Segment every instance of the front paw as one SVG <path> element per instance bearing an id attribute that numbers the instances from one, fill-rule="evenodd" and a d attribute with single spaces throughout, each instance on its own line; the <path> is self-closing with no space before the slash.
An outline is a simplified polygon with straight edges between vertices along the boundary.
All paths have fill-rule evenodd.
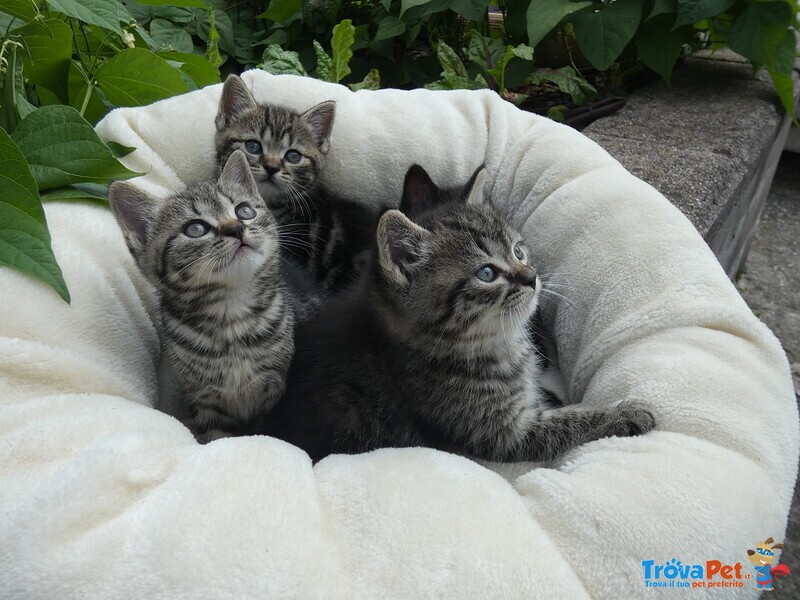
<path id="1" fill-rule="evenodd" d="M 616 411 L 615 420 L 612 427 L 613 434 L 621 437 L 628 437 L 641 435 L 654 429 L 656 425 L 655 417 L 651 411 L 643 405 L 638 403 L 624 403 L 616 407 Z"/>

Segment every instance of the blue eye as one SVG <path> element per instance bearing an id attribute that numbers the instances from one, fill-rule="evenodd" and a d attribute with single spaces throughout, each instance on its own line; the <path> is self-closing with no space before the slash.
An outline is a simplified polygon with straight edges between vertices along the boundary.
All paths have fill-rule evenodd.
<path id="1" fill-rule="evenodd" d="M 302 158 L 302 154 L 295 150 L 288 150 L 285 154 L 284 159 L 291 164 L 295 164 L 299 163 Z"/>
<path id="2" fill-rule="evenodd" d="M 517 243 L 514 247 L 513 250 L 514 255 L 518 260 L 522 261 L 525 257 L 525 253 L 520 244 L 521 243 Z"/>
<path id="3" fill-rule="evenodd" d="M 189 237 L 194 238 L 198 238 L 204 236 L 210 229 L 209 225 L 203 221 L 195 220 L 190 222 L 185 226 L 183 232 Z"/>
<path id="4" fill-rule="evenodd" d="M 260 142 L 256 140 L 249 140 L 245 142 L 245 149 L 248 153 L 253 154 L 262 154 L 262 146 Z"/>
<path id="5" fill-rule="evenodd" d="M 235 212 L 238 219 L 245 220 L 253 219 L 256 215 L 256 211 L 252 207 L 244 203 L 237 206 Z"/>
<path id="6" fill-rule="evenodd" d="M 480 280 L 487 283 L 493 281 L 497 278 L 498 274 L 496 270 L 490 265 L 485 265 L 476 272 L 475 276 Z"/>

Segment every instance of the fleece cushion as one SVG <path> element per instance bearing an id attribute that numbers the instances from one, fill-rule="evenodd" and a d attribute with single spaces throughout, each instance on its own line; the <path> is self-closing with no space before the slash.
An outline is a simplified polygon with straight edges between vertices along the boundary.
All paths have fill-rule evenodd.
<path id="1" fill-rule="evenodd" d="M 740 587 L 693 589 L 696 596 L 754 597 L 757 592 L 745 551 L 767 537 L 782 538 L 796 474 L 798 450 L 798 420 L 787 360 L 775 336 L 752 314 L 690 222 L 659 193 L 630 174 L 596 144 L 571 129 L 516 109 L 489 91 L 359 91 L 304 78 L 249 72 L 244 77 L 258 99 L 305 109 L 325 99 L 336 99 L 337 111 L 324 181 L 340 193 L 365 202 L 399 199 L 404 172 L 413 163 L 423 164 L 440 186 L 462 185 L 479 164 L 486 164 L 492 201 L 524 231 L 538 270 L 557 281 L 546 307 L 546 323 L 559 351 L 558 362 L 569 400 L 597 406 L 638 399 L 653 408 L 658 430 L 637 438 L 610 438 L 586 444 L 551 465 L 487 465 L 429 449 L 386 449 L 355 456 L 334 455 L 314 465 L 300 449 L 267 437 L 226 438 L 201 447 L 179 420 L 154 408 L 163 399 L 153 293 L 135 267 L 110 212 L 101 206 L 63 203 L 46 205 L 54 249 L 74 299 L 69 307 L 41 283 L 9 269 L 0 269 L 0 593 L 8 599 L 357 598 L 631 598 L 648 596 L 642 561 L 742 564 Z M 145 174 L 136 182 L 159 195 L 214 175 L 213 123 L 221 86 L 213 86 L 146 107 L 114 110 L 96 129 L 103 138 L 137 148 L 122 162 Z M 676 586 L 659 594 L 687 593 Z"/>

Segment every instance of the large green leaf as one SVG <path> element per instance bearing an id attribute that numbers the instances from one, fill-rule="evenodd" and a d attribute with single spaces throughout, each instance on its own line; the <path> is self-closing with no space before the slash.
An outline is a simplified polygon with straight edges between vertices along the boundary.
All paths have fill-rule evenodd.
<path id="1" fill-rule="evenodd" d="M 431 2 L 431 0 L 401 0 L 401 5 L 400 16 L 402 17 L 405 12 L 410 9 L 414 7 L 423 5 L 427 4 Z"/>
<path id="2" fill-rule="evenodd" d="M 0 5 L 0 11 L 25 21 L 30 21 L 39 13 L 37 3 L 33 0 L 3 0 L 2 5 Z"/>
<path id="3" fill-rule="evenodd" d="M 72 200 L 85 200 L 106 202 L 108 197 L 108 186 L 100 184 L 75 184 L 77 185 L 57 188 L 43 192 L 41 195 L 41 202 Z"/>
<path id="4" fill-rule="evenodd" d="M 73 60 L 70 65 L 68 79 L 69 101 L 69 105 L 81 112 L 82 116 L 92 124 L 96 124 L 106 113 L 107 109 L 103 101 L 100 97 L 94 83 L 89 83 L 82 71 L 79 67 L 77 62 Z M 48 102 L 45 104 L 53 104 L 53 102 Z"/>
<path id="5" fill-rule="evenodd" d="M 350 89 L 354 91 L 365 90 L 375 90 L 380 89 L 380 75 L 378 69 L 371 69 L 361 82 L 350 84 Z"/>
<path id="6" fill-rule="evenodd" d="M 102 65 L 96 74 L 97 84 L 103 92 L 108 101 L 115 106 L 141 106 L 188 91 L 188 87 L 178 72 L 169 65 L 166 61 L 147 49 L 133 48 L 124 50 Z"/>
<path id="7" fill-rule="evenodd" d="M 159 7 L 165 6 L 184 7 L 205 8 L 209 7 L 209 3 L 202 0 L 135 0 L 140 4 Z"/>
<path id="8" fill-rule="evenodd" d="M 185 27 L 173 23 L 164 19 L 157 18 L 150 21 L 150 35 L 154 43 L 157 48 L 170 48 L 178 52 L 189 53 L 193 52 L 194 46 L 191 35 L 187 31 Z"/>
<path id="9" fill-rule="evenodd" d="M 374 40 L 377 41 L 388 39 L 401 35 L 406 31 L 407 26 L 405 22 L 396 16 L 389 15 L 385 17 L 380 21 Z"/>
<path id="10" fill-rule="evenodd" d="M 345 19 L 333 27 L 331 44 L 332 50 L 332 81 L 338 83 L 351 72 L 349 65 L 353 55 L 352 47 L 355 39 L 355 28 L 350 19 Z"/>
<path id="11" fill-rule="evenodd" d="M 728 34 L 728 43 L 731 49 L 752 61 L 763 65 L 772 66 L 786 39 L 786 35 L 793 18 L 792 10 L 786 2 L 780 1 L 772 2 L 757 2 L 749 5 L 745 11 L 736 19 Z"/>
<path id="12" fill-rule="evenodd" d="M 71 29 L 65 22 L 55 19 L 46 19 L 42 21 L 35 20 L 11 32 L 10 36 L 19 36 L 24 46 L 20 53 L 23 60 L 25 76 L 37 84 L 47 88 L 59 96 L 65 104 L 68 100 L 67 88 L 69 67 L 69 62 L 72 55 L 72 42 L 73 34 Z"/>
<path id="13" fill-rule="evenodd" d="M 678 0 L 678 15 L 674 24 L 675 28 L 685 25 L 693 24 L 724 12 L 735 4 L 736 0 Z"/>
<path id="14" fill-rule="evenodd" d="M 642 23 L 636 35 L 636 44 L 641 58 L 645 65 L 657 73 L 669 84 L 671 80 L 671 75 L 676 63 L 682 52 L 683 46 L 692 41 L 693 31 L 691 27 L 672 28 L 674 17 L 669 14 L 663 14 Z"/>
<path id="15" fill-rule="evenodd" d="M 123 5 L 117 0 L 46 0 L 52 10 L 80 20 L 115 32 L 122 36 L 121 22 L 129 22 L 132 18 Z"/>
<path id="16" fill-rule="evenodd" d="M 268 19 L 277 22 L 283 22 L 301 9 L 302 0 L 271 0 L 267 9 L 257 17 Z"/>
<path id="17" fill-rule="evenodd" d="M 43 107 L 27 116 L 14 131 L 12 138 L 24 155 L 40 190 L 51 189 L 77 183 L 104 183 L 116 179 L 124 179 L 138 175 L 120 164 L 110 150 L 98 137 L 91 125 L 72 107 L 54 105 Z"/>
<path id="18" fill-rule="evenodd" d="M 277 44 L 270 44 L 264 51 L 262 57 L 264 70 L 270 73 L 277 74 L 292 74 L 305 76 L 307 74 L 300 61 L 297 53 L 293 51 L 284 50 Z"/>
<path id="19" fill-rule="evenodd" d="M 592 1 L 552 0 L 531 0 L 526 13 L 529 44 L 534 47 L 566 17 L 592 4 Z"/>
<path id="20" fill-rule="evenodd" d="M 597 68 L 604 71 L 612 66 L 625 47 L 631 40 L 636 32 L 641 19 L 644 0 L 616 0 L 596 12 L 584 12 L 575 16 L 573 21 L 576 39 L 579 47 L 588 60 Z"/>
<path id="21" fill-rule="evenodd" d="M 158 56 L 166 60 L 170 64 L 178 68 L 182 71 L 195 83 L 197 87 L 202 87 L 220 82 L 220 74 L 218 69 L 209 61 L 204 57 L 196 54 L 192 54 L 175 52 L 159 52 Z"/>
<path id="22" fill-rule="evenodd" d="M 4 130 L 0 129 L 0 264 L 13 268 L 38 278 L 53 288 L 68 303 L 70 298 L 63 276 L 52 252 L 51 241 L 37 190 L 36 183 L 23 154 Z"/>
<path id="23" fill-rule="evenodd" d="M 324 81 L 333 81 L 332 77 L 333 65 L 331 57 L 326 53 L 324 49 L 318 41 L 314 39 L 313 46 L 317 58 L 316 71 L 316 77 Z"/>
<path id="24" fill-rule="evenodd" d="M 481 21 L 486 13 L 489 4 L 489 0 L 453 0 L 450 9 L 469 20 L 474 21 Z"/>

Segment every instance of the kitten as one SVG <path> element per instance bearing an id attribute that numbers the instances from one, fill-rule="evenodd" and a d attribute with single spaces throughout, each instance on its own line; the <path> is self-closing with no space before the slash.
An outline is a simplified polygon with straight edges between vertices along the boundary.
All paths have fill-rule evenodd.
<path id="1" fill-rule="evenodd" d="M 197 184 L 160 202 L 127 182 L 115 182 L 109 189 L 109 201 L 136 262 L 158 292 L 162 343 L 190 408 L 193 428 L 203 442 L 234 432 L 271 408 L 282 394 L 293 350 L 294 315 L 281 275 L 276 222 L 261 198 L 244 154 L 235 151 L 226 162 L 218 181 Z"/>
<path id="2" fill-rule="evenodd" d="M 243 81 L 237 75 L 230 75 L 224 84 L 217 116 L 215 144 L 220 166 L 237 148 L 245 153 L 254 174 L 260 193 L 277 220 L 282 243 L 293 259 L 308 267 L 325 288 L 334 289 L 347 283 L 363 264 L 380 212 L 378 208 L 343 199 L 327 192 L 319 178 L 329 146 L 335 111 L 335 101 L 322 102 L 302 113 L 272 104 L 258 104 Z"/>
<path id="3" fill-rule="evenodd" d="M 536 309 L 541 283 L 529 259 L 523 238 L 492 208 L 483 201 L 484 171 L 475 176 L 465 198 L 422 210 L 405 204 L 416 223 L 397 210 L 387 210 L 379 220 L 372 257 L 358 285 L 321 308 L 318 318 L 296 329 L 296 353 L 290 368 L 285 395 L 260 431 L 302 447 L 315 461 L 333 452 L 355 453 L 381 447 L 429 446 L 492 461 L 550 461 L 580 444 L 611 435 L 631 436 L 652 430 L 655 420 L 648 410 L 634 403 L 602 408 L 550 407 L 537 382 L 541 373 L 527 326 Z M 410 171 L 405 186 L 420 180 Z"/>

